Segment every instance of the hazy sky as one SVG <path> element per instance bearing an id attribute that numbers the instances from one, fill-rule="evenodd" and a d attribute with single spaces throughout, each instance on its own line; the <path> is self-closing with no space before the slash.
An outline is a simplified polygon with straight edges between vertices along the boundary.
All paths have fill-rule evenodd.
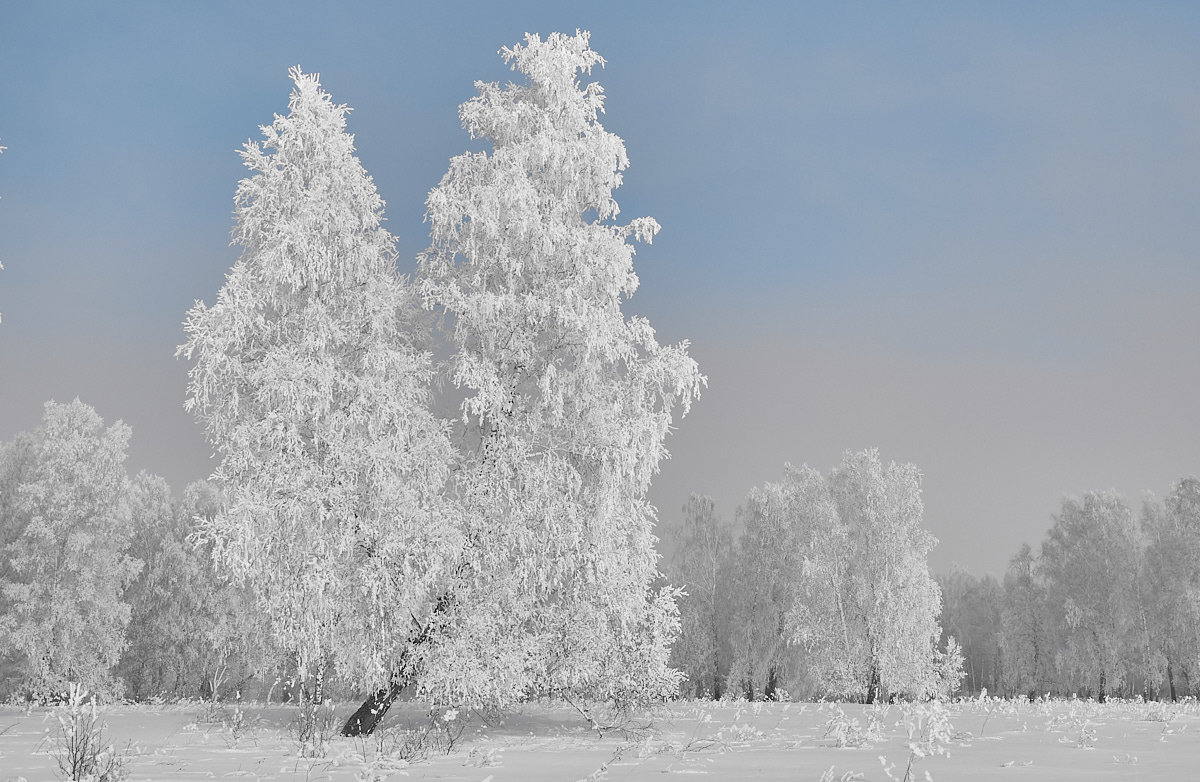
<path id="1" fill-rule="evenodd" d="M 185 311 L 197 297 L 211 303 L 238 251 L 228 244 L 235 183 L 246 174 L 235 151 L 287 104 L 290 64 L 318 72 L 336 101 L 349 104 L 360 157 L 382 193 L 406 271 L 426 242 L 422 202 L 454 156 L 471 145 L 456 116 L 477 81 L 511 78 L 496 51 L 532 32 L 588 30 L 608 66 L 592 74 L 609 94 L 604 125 L 625 139 L 632 163 L 618 197 L 625 219 L 648 213 L 664 226 L 659 238 L 636 256 L 642 287 L 626 310 L 649 316 L 664 341 L 690 339 L 710 387 L 668 444 L 673 453 L 651 495 L 669 526 L 690 492 L 710 493 L 729 519 L 749 487 L 780 477 L 785 460 L 828 470 L 844 450 L 878 446 L 884 459 L 914 462 L 923 470 L 927 525 L 941 541 L 931 564 L 999 573 L 1022 541 L 1039 542 L 1063 495 L 1116 487 L 1132 501 L 1200 470 L 1200 306 L 1200 3 L 801 4 L 629 3 L 379 3 L 341 7 L 303 2 L 0 4 L 0 208 L 0 440 L 37 425 L 44 400 L 78 397 L 134 428 L 129 467 L 159 472 L 178 490 L 213 467 L 199 427 L 181 410 L 187 366 L 173 357 Z"/>

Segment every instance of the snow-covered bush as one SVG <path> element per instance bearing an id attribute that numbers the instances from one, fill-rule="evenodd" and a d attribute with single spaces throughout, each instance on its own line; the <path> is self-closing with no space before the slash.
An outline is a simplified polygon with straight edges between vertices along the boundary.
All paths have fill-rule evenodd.
<path id="1" fill-rule="evenodd" d="M 127 778 L 126 753 L 117 750 L 105 736 L 107 726 L 103 720 L 97 698 L 77 683 L 70 683 L 68 691 L 63 694 L 64 702 L 53 712 L 58 724 L 58 731 L 53 740 L 50 751 L 63 778 L 71 782 L 119 782 Z"/>
<path id="2" fill-rule="evenodd" d="M 882 740 L 882 723 L 878 712 L 870 711 L 866 714 L 866 725 L 861 724 L 858 719 L 848 717 L 841 707 L 835 707 L 835 712 L 825 724 L 824 738 L 831 740 L 834 746 L 840 748 L 862 748 L 869 747 Z"/>

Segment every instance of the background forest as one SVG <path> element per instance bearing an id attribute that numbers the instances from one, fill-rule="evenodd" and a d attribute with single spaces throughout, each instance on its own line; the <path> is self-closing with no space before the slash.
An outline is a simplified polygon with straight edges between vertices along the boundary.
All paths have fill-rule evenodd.
<path id="1" fill-rule="evenodd" d="M 919 527 L 919 489 L 912 466 L 882 465 L 876 452 L 852 453 L 828 475 L 787 465 L 781 480 L 752 489 L 731 524 L 704 495 L 691 498 L 663 569 L 666 580 L 687 590 L 679 599 L 681 631 L 671 650 L 671 662 L 685 674 L 680 693 L 691 697 L 742 698 L 866 697 L 860 688 L 830 689 L 847 648 L 820 644 L 820 632 L 896 632 L 913 627 L 914 616 L 889 607 L 870 618 L 853 594 L 887 566 L 878 559 L 905 550 L 906 583 L 925 580 L 925 622 L 935 623 L 943 647 L 952 636 L 961 648 L 964 674 L 956 694 L 1134 696 L 1162 699 L 1195 695 L 1200 657 L 1200 480 L 1181 479 L 1162 500 L 1147 495 L 1137 513 L 1113 491 L 1065 499 L 1040 547 L 1021 546 L 1001 580 L 957 570 L 930 578 L 921 553 L 933 543 Z M 222 504 L 218 488 L 200 480 L 173 494 L 163 479 L 143 472 L 130 477 L 123 466 L 130 430 L 119 423 L 106 427 L 93 409 L 77 402 L 47 404 L 42 427 L 0 448 L 0 490 L 4 558 L 0 562 L 5 650 L 2 684 L 5 698 L 54 697 L 71 677 L 94 689 L 135 700 L 250 696 L 297 699 L 295 659 L 270 642 L 269 623 L 248 591 L 214 568 L 211 546 L 194 537 Z M 889 482 L 910 494 L 881 492 L 870 524 L 849 482 Z M 814 603 L 831 575 L 842 587 L 830 603 Z M 859 612 L 841 628 L 837 603 Z"/>
<path id="2" fill-rule="evenodd" d="M 1164 499 L 1146 496 L 1137 514 L 1123 496 L 1110 491 L 1065 498 L 1039 547 L 1024 545 L 1013 555 L 1001 581 L 990 574 L 976 576 L 960 568 L 935 577 L 941 600 L 938 621 L 943 640 L 954 638 L 961 647 L 965 673 L 959 693 L 1016 696 L 1142 697 L 1156 699 L 1196 695 L 1200 657 L 1200 481 L 1188 477 L 1175 484 Z M 769 696 L 780 687 L 792 694 L 813 695 L 815 678 L 803 607 L 813 580 L 821 576 L 823 548 L 815 542 L 827 527 L 814 498 L 821 478 L 809 469 L 787 466 L 782 480 L 753 489 L 736 512 L 736 525 L 720 517 L 711 500 L 698 494 L 689 501 L 666 574 L 689 591 L 680 603 L 684 629 L 671 658 L 688 674 L 684 690 L 699 696 Z M 881 567 L 869 558 L 880 550 L 864 546 L 846 551 L 845 567 L 871 573 Z"/>

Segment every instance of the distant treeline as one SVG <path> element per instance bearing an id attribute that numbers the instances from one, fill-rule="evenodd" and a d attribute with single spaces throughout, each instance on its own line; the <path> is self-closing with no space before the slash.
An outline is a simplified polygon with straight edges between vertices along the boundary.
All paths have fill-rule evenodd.
<path id="1" fill-rule="evenodd" d="M 1032 697 L 1050 695 L 1104 698 L 1114 695 L 1165 699 L 1200 693 L 1200 480 L 1190 477 L 1177 482 L 1165 499 L 1146 498 L 1138 516 L 1122 496 L 1109 490 L 1065 499 L 1038 551 L 1025 544 L 1012 558 L 1001 582 L 991 575 L 976 577 L 960 569 L 937 578 L 938 621 L 943 646 L 953 638 L 962 649 L 964 674 L 959 692 Z M 804 622 L 824 553 L 818 532 L 827 527 L 828 506 L 808 468 L 787 467 L 783 481 L 752 490 L 736 514 L 736 526 L 717 516 L 711 498 L 694 495 L 686 506 L 672 556 L 666 561 L 666 578 L 688 592 L 680 601 L 683 633 L 674 650 L 673 663 L 685 672 L 684 693 L 701 697 L 769 696 L 781 689 L 800 697 L 825 694 L 823 651 Z M 861 603 L 861 586 L 851 581 L 826 581 L 834 601 L 842 608 Z M 888 566 L 860 558 L 857 566 L 867 572 Z M 854 557 L 885 556 L 866 545 Z"/>

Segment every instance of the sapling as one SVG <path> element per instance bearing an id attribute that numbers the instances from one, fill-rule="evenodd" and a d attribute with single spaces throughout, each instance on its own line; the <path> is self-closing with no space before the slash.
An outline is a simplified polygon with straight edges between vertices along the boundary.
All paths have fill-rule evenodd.
<path id="1" fill-rule="evenodd" d="M 105 737 L 106 723 L 102 721 L 97 699 L 78 683 L 71 683 L 64 704 L 54 711 L 60 727 L 52 753 L 60 772 L 68 782 L 118 782 L 127 778 L 126 761 L 127 752 L 119 752 Z"/>

